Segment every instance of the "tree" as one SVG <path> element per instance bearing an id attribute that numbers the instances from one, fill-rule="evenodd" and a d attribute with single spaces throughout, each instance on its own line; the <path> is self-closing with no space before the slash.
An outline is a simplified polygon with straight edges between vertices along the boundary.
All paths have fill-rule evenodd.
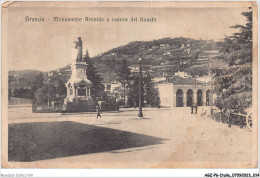
<path id="1" fill-rule="evenodd" d="M 152 81 L 153 77 L 151 76 L 150 71 L 149 73 L 148 71 L 144 73 L 144 101 L 146 101 L 146 103 L 152 107 L 159 107 L 160 105 L 160 101 L 159 92 L 157 88 L 155 88 L 154 83 Z"/>
<path id="2" fill-rule="evenodd" d="M 58 79 L 58 85 L 56 89 L 56 93 L 60 96 L 66 96 L 67 92 L 67 87 L 66 89 L 65 84 L 62 80 Z"/>
<path id="3" fill-rule="evenodd" d="M 21 87 L 18 91 L 18 97 L 20 98 L 24 98 L 31 99 L 32 98 L 32 94 L 30 89 L 22 88 Z"/>
<path id="4" fill-rule="evenodd" d="M 117 81 L 121 83 L 123 87 L 123 94 L 125 106 L 126 106 L 125 99 L 125 94 L 127 85 L 129 85 L 131 80 L 131 71 L 128 64 L 126 59 L 123 59 L 122 63 L 117 66 L 115 70 L 115 72 L 117 76 Z"/>
<path id="5" fill-rule="evenodd" d="M 50 84 L 44 84 L 42 88 L 38 89 L 35 93 L 35 103 L 39 105 L 43 105 L 48 104 L 49 106 L 51 102 L 55 100 L 56 96 L 56 89 L 54 85 Z"/>
<path id="6" fill-rule="evenodd" d="M 83 57 L 83 60 L 88 64 L 87 71 L 87 78 L 92 82 L 91 93 L 92 99 L 93 97 L 96 101 L 99 98 L 103 98 L 105 97 L 104 86 L 102 83 L 102 78 L 98 75 L 95 67 L 93 63 L 93 61 L 89 56 L 89 54 L 87 50 L 86 53 Z"/>
<path id="7" fill-rule="evenodd" d="M 142 105 L 144 105 L 144 103 L 149 106 L 154 107 L 159 107 L 160 105 L 159 91 L 155 88 L 153 81 L 152 83 L 152 77 L 149 71 L 147 71 L 143 73 L 143 76 L 141 86 L 142 95 L 141 97 Z M 128 96 L 129 100 L 129 105 L 132 106 L 139 106 L 139 76 L 135 75 L 133 75 L 131 84 L 129 86 Z"/>
<path id="8" fill-rule="evenodd" d="M 243 12 L 242 15 L 246 17 L 247 21 L 246 25 L 236 25 L 231 27 L 239 30 L 239 32 L 235 33 L 231 36 L 226 36 L 225 41 L 221 50 L 223 54 L 222 57 L 228 64 L 228 68 L 224 71 L 218 72 L 215 77 L 215 89 L 220 99 L 216 99 L 216 105 L 225 108 L 247 108 L 251 106 L 252 102 L 252 12 L 251 8 L 249 12 Z"/>
<path id="9" fill-rule="evenodd" d="M 127 95 L 129 99 L 128 101 L 129 106 L 139 106 L 139 76 L 133 75 L 131 77 L 131 81 L 129 87 L 128 85 L 129 91 L 128 89 Z M 141 93 L 142 91 L 141 100 L 143 106 L 144 100 L 144 90 L 143 83 L 142 81 L 141 88 Z"/>
<path id="10" fill-rule="evenodd" d="M 35 76 L 32 83 L 33 85 L 31 91 L 32 89 L 33 96 L 35 92 L 44 85 L 44 78 L 42 73 L 38 74 L 40 75 Z"/>

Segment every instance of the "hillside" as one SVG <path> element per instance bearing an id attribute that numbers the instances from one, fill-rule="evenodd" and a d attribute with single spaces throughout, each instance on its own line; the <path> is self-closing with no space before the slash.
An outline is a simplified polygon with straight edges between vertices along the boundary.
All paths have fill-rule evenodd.
<path id="1" fill-rule="evenodd" d="M 149 69 L 154 77 L 172 76 L 179 71 L 183 71 L 193 75 L 195 74 L 200 76 L 208 74 L 209 69 L 212 69 L 222 67 L 226 65 L 224 62 L 217 58 L 221 43 L 215 43 L 214 41 L 196 40 L 185 38 L 165 38 L 151 41 L 135 41 L 119 47 L 110 50 L 92 58 L 99 74 L 100 74 L 106 83 L 115 79 L 114 69 L 120 64 L 121 60 L 126 58 L 133 72 L 138 70 L 138 58 L 141 56 L 144 69 Z M 48 77 L 59 79 L 65 82 L 68 80 L 71 74 L 70 66 L 66 64 L 66 66 L 56 70 L 48 72 L 35 71 L 31 70 L 21 71 L 9 71 L 11 89 L 17 88 L 31 88 L 34 77 L 42 73 L 45 79 Z"/>
<path id="2" fill-rule="evenodd" d="M 208 73 L 209 66 L 207 66 L 206 69 L 204 64 L 213 62 L 210 60 L 215 60 L 219 49 L 218 44 L 213 41 L 197 40 L 190 39 L 186 38 L 165 38 L 157 40 L 149 41 L 138 41 L 132 42 L 126 45 L 115 48 L 97 56 L 93 58 L 95 64 L 98 68 L 100 73 L 101 74 L 113 71 L 120 63 L 123 59 L 127 59 L 128 62 L 133 70 L 138 69 L 138 59 L 139 57 L 143 58 L 142 63 L 145 67 L 150 69 L 154 77 L 161 77 L 166 75 L 171 76 L 176 72 L 181 71 L 185 71 L 191 74 L 192 66 L 202 67 L 198 70 L 200 70 L 201 75 Z"/>
<path id="3" fill-rule="evenodd" d="M 20 71 L 9 71 L 8 75 L 9 79 L 9 89 L 13 90 L 16 89 L 22 88 L 27 89 L 31 89 L 36 76 L 41 75 L 45 78 L 47 77 L 47 73 L 36 70 L 24 70 Z"/>

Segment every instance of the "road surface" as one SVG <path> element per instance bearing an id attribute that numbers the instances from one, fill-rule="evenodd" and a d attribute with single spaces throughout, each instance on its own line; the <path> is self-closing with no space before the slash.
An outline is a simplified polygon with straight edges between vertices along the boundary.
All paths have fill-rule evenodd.
<path id="1" fill-rule="evenodd" d="M 185 107 L 181 108 L 143 108 L 144 119 L 137 118 L 138 108 L 120 109 L 120 112 L 102 112 L 102 119 L 96 119 L 96 113 L 69 113 L 65 114 L 55 113 L 32 113 L 30 105 L 26 105 L 9 105 L 8 118 L 9 129 L 12 128 L 12 137 L 9 133 L 9 139 L 13 143 L 9 143 L 9 154 L 11 147 L 14 154 L 11 163 L 8 167 L 24 167 L 71 168 L 75 167 L 80 168 L 154 168 L 158 167 L 169 168 L 192 168 L 196 167 L 203 168 L 242 167 L 255 167 L 255 157 L 254 136 L 253 132 L 247 129 L 241 129 L 235 126 L 230 128 L 225 124 L 219 123 L 206 116 L 194 115 L 190 115 L 190 108 Z M 30 162 L 23 162 L 21 165 L 14 155 L 23 154 L 27 152 Z M 39 148 L 43 150 L 47 150 L 49 157 L 39 157 L 40 152 L 36 155 Z M 18 149 L 20 143 L 22 139 L 26 139 L 27 144 L 24 151 Z M 28 128 L 38 128 L 42 127 L 41 131 L 37 131 L 32 132 L 33 129 L 21 130 L 22 124 Z M 57 140 L 61 141 L 62 146 L 58 147 L 63 154 L 57 155 L 59 151 L 52 145 L 57 145 Z M 45 130 L 46 134 L 37 135 Z M 16 135 L 19 131 L 20 138 Z M 35 153 L 34 157 L 29 154 Z M 53 152 L 48 151 L 53 148 Z M 78 152 L 73 152 L 73 150 L 78 150 Z M 98 149 L 102 147 L 107 149 Z"/>

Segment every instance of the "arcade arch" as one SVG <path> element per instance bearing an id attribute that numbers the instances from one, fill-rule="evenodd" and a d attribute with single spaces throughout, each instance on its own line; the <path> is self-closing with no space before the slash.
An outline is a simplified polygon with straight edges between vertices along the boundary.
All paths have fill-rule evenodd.
<path id="1" fill-rule="evenodd" d="M 202 106 L 203 104 L 203 96 L 202 98 L 203 94 L 203 93 L 201 89 L 200 88 L 197 92 L 197 106 Z"/>
<path id="2" fill-rule="evenodd" d="M 178 89 L 176 93 L 176 107 L 183 107 L 183 91 L 180 89 Z"/>
<path id="3" fill-rule="evenodd" d="M 209 106 L 210 104 L 210 97 L 211 93 L 210 90 L 207 90 L 206 93 L 206 106 Z"/>
<path id="4" fill-rule="evenodd" d="M 187 106 L 192 106 L 193 102 L 193 91 L 190 89 L 188 89 L 187 92 Z"/>

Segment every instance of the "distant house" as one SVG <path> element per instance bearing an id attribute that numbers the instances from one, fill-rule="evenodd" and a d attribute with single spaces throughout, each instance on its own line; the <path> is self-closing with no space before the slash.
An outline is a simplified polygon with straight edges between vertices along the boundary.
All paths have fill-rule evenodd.
<path id="1" fill-rule="evenodd" d="M 162 48 L 165 47 L 165 44 L 160 44 L 161 49 Z"/>
<path id="2" fill-rule="evenodd" d="M 188 75 L 189 74 L 185 72 L 181 72 L 179 71 L 177 72 L 173 75 L 183 78 L 188 78 L 192 76 Z M 184 63 L 184 62 L 183 61 L 183 63 Z M 185 61 L 185 63 L 186 63 L 186 62 Z"/>
<path id="3" fill-rule="evenodd" d="M 185 50 L 187 53 L 191 53 L 192 50 L 189 48 Z"/>
<path id="4" fill-rule="evenodd" d="M 163 55 L 170 55 L 172 53 L 170 51 L 166 51 L 166 53 L 165 51 Z"/>
<path id="5" fill-rule="evenodd" d="M 138 72 L 139 70 L 140 69 L 136 66 L 131 66 L 130 69 L 130 71 L 134 73 L 134 72 Z"/>
<path id="6" fill-rule="evenodd" d="M 169 44 L 160 44 L 160 48 L 170 47 L 169 46 Z"/>
<path id="7" fill-rule="evenodd" d="M 113 96 L 114 94 L 114 90 L 119 87 L 121 87 L 121 84 L 116 81 L 116 76 L 115 76 L 116 74 L 110 72 L 106 72 L 102 74 L 103 82 L 102 82 L 105 88 L 105 92 L 106 92 L 108 96 Z"/>
<path id="8" fill-rule="evenodd" d="M 52 77 L 54 73 L 51 71 L 49 72 L 48 73 L 49 78 L 51 75 Z"/>

